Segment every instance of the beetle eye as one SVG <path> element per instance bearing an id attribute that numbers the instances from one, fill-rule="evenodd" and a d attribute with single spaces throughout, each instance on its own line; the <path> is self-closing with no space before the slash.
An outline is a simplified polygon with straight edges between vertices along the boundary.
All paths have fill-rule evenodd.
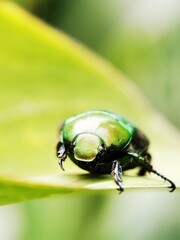
<path id="1" fill-rule="evenodd" d="M 79 134 L 75 139 L 74 156 L 77 160 L 89 162 L 94 160 L 96 157 L 99 151 L 99 149 L 102 144 L 102 139 L 96 135 L 91 133 L 81 133 L 83 134 Z"/>

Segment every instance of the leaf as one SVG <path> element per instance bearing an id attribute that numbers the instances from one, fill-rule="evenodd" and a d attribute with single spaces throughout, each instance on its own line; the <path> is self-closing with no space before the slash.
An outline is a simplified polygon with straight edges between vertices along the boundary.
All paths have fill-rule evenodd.
<path id="1" fill-rule="evenodd" d="M 80 112 L 92 109 L 108 109 L 116 112 L 120 112 L 134 120 L 149 137 L 151 141 L 151 151 L 154 158 L 155 168 L 169 177 L 179 186 L 180 180 L 178 171 L 179 167 L 179 133 L 158 113 L 152 107 L 136 87 L 124 75 L 119 73 L 111 64 L 64 34 L 53 29 L 24 11 L 11 2 L 0 2 L 0 70 L 1 74 L 0 85 L 1 92 L 0 97 L 0 130 L 1 134 L 0 157 L 0 204 L 5 204 L 48 196 L 64 194 L 70 192 L 82 190 L 115 190 L 116 186 L 111 176 L 100 176 L 94 177 L 73 165 L 69 159 L 65 163 L 66 172 L 61 172 L 58 167 L 55 151 L 58 135 L 58 129 L 63 120 L 70 116 Z M 133 172 L 127 172 L 123 178 L 125 188 L 152 187 L 164 187 L 168 185 L 156 176 L 137 177 Z"/>

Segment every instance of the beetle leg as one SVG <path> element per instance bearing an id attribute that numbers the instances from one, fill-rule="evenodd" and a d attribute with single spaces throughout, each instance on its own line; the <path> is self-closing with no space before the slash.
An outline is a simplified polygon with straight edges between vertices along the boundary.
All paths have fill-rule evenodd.
<path id="1" fill-rule="evenodd" d="M 156 170 L 153 169 L 150 171 L 159 176 L 166 181 L 167 181 L 171 184 L 168 188 L 172 189 L 169 191 L 172 192 L 176 189 L 176 185 L 169 179 L 164 176 L 156 171 Z"/>
<path id="2" fill-rule="evenodd" d="M 137 163 L 144 167 L 145 170 L 149 172 L 153 172 L 155 174 L 159 176 L 166 181 L 167 181 L 171 184 L 168 188 L 172 189 L 169 191 L 172 192 L 176 189 L 176 188 L 175 184 L 169 179 L 156 171 L 157 170 L 154 170 L 152 166 L 145 157 L 143 157 L 138 154 L 134 152 L 129 152 L 128 155 L 132 156 L 135 160 L 136 162 L 137 160 Z"/>
<path id="3" fill-rule="evenodd" d="M 60 168 L 64 171 L 65 170 L 63 166 L 63 162 L 64 162 L 67 156 L 66 150 L 64 144 L 62 142 L 58 142 L 56 149 L 57 151 L 57 157 L 61 160 L 58 161 Z"/>
<path id="4" fill-rule="evenodd" d="M 117 160 L 113 161 L 112 167 L 112 171 L 111 174 L 114 175 L 114 180 L 115 182 L 119 187 L 120 192 L 123 192 L 124 190 L 122 184 L 122 177 L 121 179 L 122 173 L 122 168 Z"/>
<path id="5" fill-rule="evenodd" d="M 139 176 L 144 176 L 146 174 L 147 170 L 143 167 L 142 166 L 138 173 Z M 151 155 L 148 153 L 147 153 L 142 157 L 144 157 L 146 161 L 150 164 L 151 162 Z"/>

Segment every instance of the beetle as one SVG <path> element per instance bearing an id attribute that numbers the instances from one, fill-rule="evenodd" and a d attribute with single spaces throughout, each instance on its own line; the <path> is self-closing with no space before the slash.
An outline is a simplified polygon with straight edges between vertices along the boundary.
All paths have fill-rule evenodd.
<path id="1" fill-rule="evenodd" d="M 122 175 L 124 171 L 138 167 L 140 167 L 138 174 L 142 176 L 147 172 L 151 172 L 157 175 L 166 181 L 170 183 L 170 192 L 173 192 L 176 188 L 175 184 L 172 181 L 155 170 L 151 164 L 151 156 L 148 151 L 149 141 L 140 129 L 139 129 L 126 118 L 122 115 L 105 110 L 94 110 L 90 111 L 84 112 L 69 118 L 64 122 L 60 130 L 59 139 L 56 150 L 57 156 L 59 160 L 60 169 L 64 170 L 63 163 L 68 156 L 74 163 L 82 169 L 86 170 L 93 174 L 113 174 L 115 183 L 118 185 L 118 190 L 123 191 L 122 179 Z"/>

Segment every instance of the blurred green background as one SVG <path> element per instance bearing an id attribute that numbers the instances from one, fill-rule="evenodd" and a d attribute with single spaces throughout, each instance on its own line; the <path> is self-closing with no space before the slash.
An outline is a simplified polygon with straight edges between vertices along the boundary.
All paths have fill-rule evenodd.
<path id="1" fill-rule="evenodd" d="M 106 58 L 125 73 L 142 88 L 144 92 L 155 106 L 162 112 L 175 124 L 180 127 L 179 103 L 179 95 L 180 83 L 179 79 L 180 73 L 180 69 L 179 65 L 180 59 L 180 49 L 179 45 L 180 39 L 180 4 L 178 0 L 160 0 L 156 1 L 142 0 L 98 0 L 100 1 L 92 0 L 32 0 L 26 1 L 20 0 L 19 2 L 33 13 L 55 27 L 65 31 L 99 53 Z"/>
<path id="2" fill-rule="evenodd" d="M 106 58 L 136 82 L 155 107 L 165 114 L 174 125 L 180 128 L 179 99 L 180 84 L 179 80 L 180 72 L 180 4 L 178 0 L 110 0 L 73 0 L 37 0 L 15 1 L 32 13 L 41 18 L 49 24 L 66 32 Z M 180 211 L 179 207 L 180 193 L 176 192 L 172 195 L 165 190 L 160 192 L 151 190 L 129 191 L 120 196 L 116 194 L 81 193 L 68 194 L 59 198 L 39 200 L 7 206 L 0 207 L 0 240 L 17 240 L 82 239 L 101 239 L 106 240 L 115 239 L 143 239 L 166 239 L 180 239 Z"/>

